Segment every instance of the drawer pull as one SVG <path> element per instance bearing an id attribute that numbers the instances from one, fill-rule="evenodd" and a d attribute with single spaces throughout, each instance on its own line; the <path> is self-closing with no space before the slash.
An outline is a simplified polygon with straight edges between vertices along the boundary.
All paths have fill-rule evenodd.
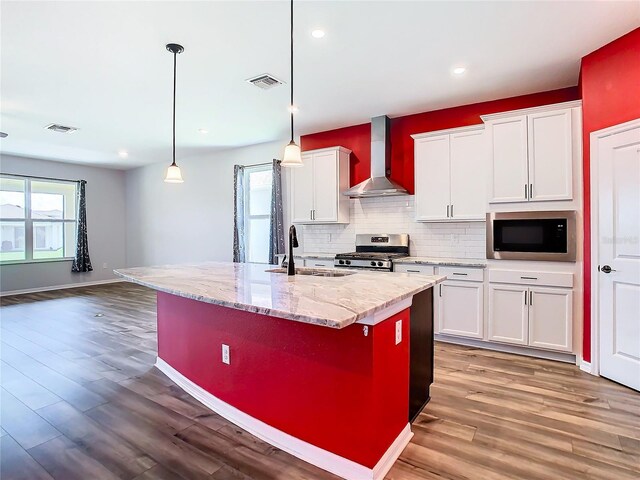
<path id="1" fill-rule="evenodd" d="M 526 280 L 536 280 L 539 278 L 535 277 L 521 276 L 521 279 Z"/>
<path id="2" fill-rule="evenodd" d="M 463 276 L 467 276 L 468 275 L 467 273 L 463 273 L 453 272 L 453 275 Z"/>
<path id="3" fill-rule="evenodd" d="M 407 269 L 406 272 L 409 273 L 422 273 L 418 270 L 413 270 Z"/>

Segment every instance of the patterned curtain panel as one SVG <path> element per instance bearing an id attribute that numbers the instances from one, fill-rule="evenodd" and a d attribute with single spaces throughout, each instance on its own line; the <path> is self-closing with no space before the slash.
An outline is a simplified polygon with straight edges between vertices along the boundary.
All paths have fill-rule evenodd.
<path id="1" fill-rule="evenodd" d="M 245 174 L 244 176 L 245 167 L 240 165 L 234 165 L 234 232 L 233 255 L 233 261 L 237 263 L 245 263 L 245 233 L 244 229 L 245 223 L 244 215 L 245 211 L 244 202 Z"/>
<path id="2" fill-rule="evenodd" d="M 71 272 L 88 272 L 93 270 L 89 254 L 88 245 L 86 209 L 86 198 L 85 194 L 86 180 L 80 180 L 78 187 L 77 210 L 76 252 L 72 265 Z"/>
<path id="3" fill-rule="evenodd" d="M 279 160 L 274 159 L 272 169 L 272 193 L 271 202 L 270 225 L 269 254 L 269 261 L 272 265 L 277 263 L 277 254 L 284 253 L 285 249 L 284 242 L 283 204 L 282 194 L 281 167 Z"/>

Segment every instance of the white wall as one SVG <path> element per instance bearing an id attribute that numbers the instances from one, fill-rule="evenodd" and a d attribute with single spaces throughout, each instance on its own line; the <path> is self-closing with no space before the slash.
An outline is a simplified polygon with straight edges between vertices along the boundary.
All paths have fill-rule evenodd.
<path id="1" fill-rule="evenodd" d="M 86 179 L 87 215 L 89 251 L 94 271 L 85 273 L 71 273 L 71 260 L 42 263 L 7 265 L 0 267 L 0 292 L 4 293 L 8 292 L 43 288 L 107 280 L 115 278 L 111 270 L 125 266 L 126 262 L 125 237 L 125 172 L 118 170 L 4 155 L 0 157 L 0 172 L 6 173 L 42 176 L 74 180 L 79 179 Z"/>
<path id="2" fill-rule="evenodd" d="M 163 180 L 168 163 L 148 165 L 126 172 L 127 236 L 127 265 L 139 266 L 207 261 L 231 261 L 233 241 L 233 164 L 249 165 L 268 162 L 275 158 L 281 158 L 286 141 L 274 142 L 233 149 L 195 157 L 178 159 L 184 180 L 183 184 L 165 184 Z M 288 213 L 285 207 L 285 225 L 288 225 Z M 286 175 L 282 175 L 286 195 Z"/>
<path id="3" fill-rule="evenodd" d="M 297 228 L 302 231 L 303 251 L 307 253 L 340 253 L 353 251 L 355 247 L 355 235 L 362 233 L 408 233 L 410 237 L 410 255 L 415 256 L 486 259 L 485 246 L 486 239 L 485 222 L 427 223 L 414 221 L 414 196 L 397 196 L 389 197 L 350 199 L 350 225 L 305 225 Z"/>

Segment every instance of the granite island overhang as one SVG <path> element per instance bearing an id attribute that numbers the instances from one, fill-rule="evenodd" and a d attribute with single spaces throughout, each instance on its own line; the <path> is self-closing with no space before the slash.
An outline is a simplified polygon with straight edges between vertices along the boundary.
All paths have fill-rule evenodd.
<path id="1" fill-rule="evenodd" d="M 382 479 L 412 437 L 409 419 L 410 362 L 410 335 L 417 305 L 431 302 L 432 288 L 446 277 L 380 272 L 358 272 L 344 276 L 298 275 L 290 277 L 283 273 L 267 272 L 274 266 L 215 262 L 197 264 L 120 269 L 114 272 L 125 279 L 157 290 L 158 356 L 156 366 L 185 391 L 222 416 L 265 441 L 306 461 L 344 478 L 357 480 Z M 427 305 L 430 327 L 432 343 L 432 309 Z"/>

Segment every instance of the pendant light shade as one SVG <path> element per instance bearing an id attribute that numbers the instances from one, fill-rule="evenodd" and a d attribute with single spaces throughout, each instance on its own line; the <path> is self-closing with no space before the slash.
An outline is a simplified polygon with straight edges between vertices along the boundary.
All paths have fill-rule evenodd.
<path id="1" fill-rule="evenodd" d="M 167 183 L 183 183 L 184 181 L 181 174 L 180 168 L 176 165 L 172 163 L 167 169 L 166 175 L 164 181 Z"/>
<path id="2" fill-rule="evenodd" d="M 280 166 L 289 167 L 302 167 L 303 165 L 301 154 L 301 150 L 299 146 L 294 142 L 292 141 L 285 147 L 284 156 Z"/>
<path id="3" fill-rule="evenodd" d="M 185 50 L 181 45 L 172 43 L 166 45 L 166 49 L 173 54 L 174 58 L 173 94 L 173 161 L 167 170 L 164 182 L 169 183 L 183 183 L 184 181 L 181 174 L 180 168 L 176 165 L 175 156 L 175 139 L 176 99 L 176 77 L 177 55 Z"/>
<path id="4" fill-rule="evenodd" d="M 293 88 L 294 86 L 294 33 L 293 0 L 290 1 L 290 34 L 290 90 L 290 118 L 291 136 L 289 144 L 285 148 L 283 159 L 281 163 L 281 167 L 302 167 L 303 165 L 300 147 L 294 142 L 294 115 L 295 109 Z"/>

